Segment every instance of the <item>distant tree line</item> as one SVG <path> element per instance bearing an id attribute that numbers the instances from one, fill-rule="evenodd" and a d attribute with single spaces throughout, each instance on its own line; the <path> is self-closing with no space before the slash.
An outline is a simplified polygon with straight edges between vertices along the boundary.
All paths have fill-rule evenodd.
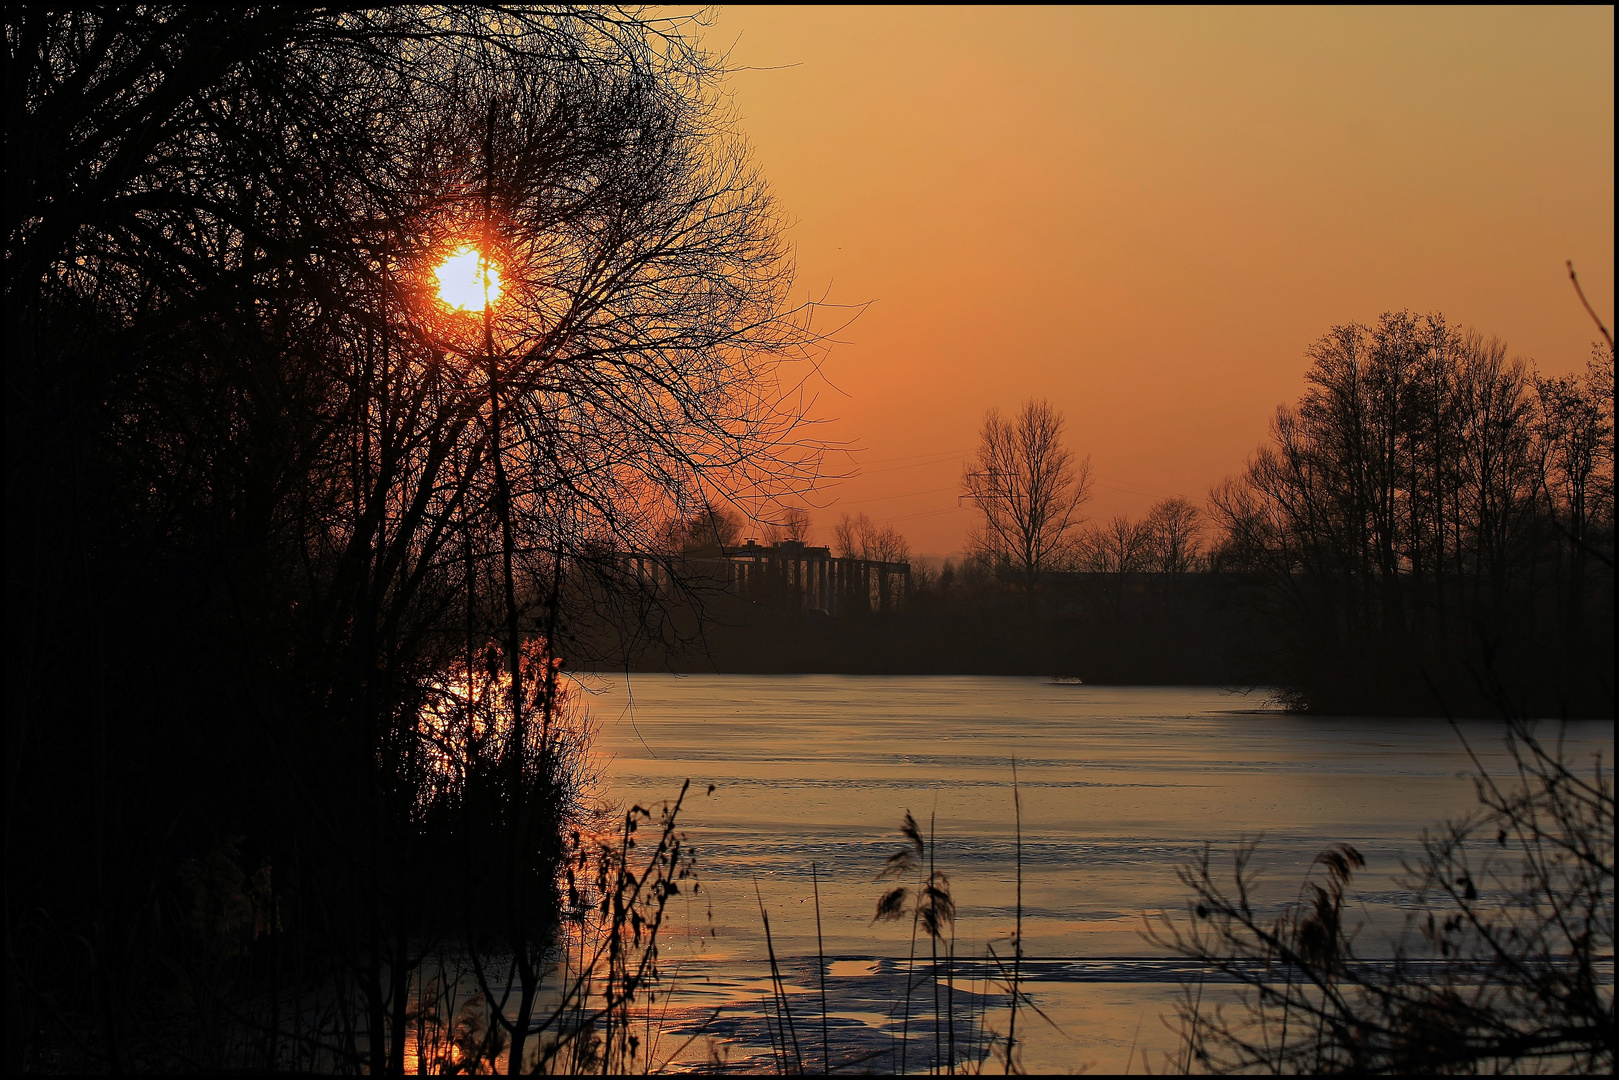
<path id="1" fill-rule="evenodd" d="M 1183 497 L 1173 496 L 1158 502 L 1139 522 L 1119 515 L 1104 523 L 1088 523 L 1081 509 L 1092 498 L 1090 458 L 1076 460 L 1063 441 L 1064 418 L 1048 400 L 1031 398 L 1011 419 L 992 409 L 985 418 L 977 454 L 964 470 L 961 494 L 979 511 L 980 521 L 967 535 L 967 559 L 991 567 L 998 567 L 1034 582 L 1040 573 L 1056 571 L 1181 573 L 1207 567 L 1205 514 Z"/>
<path id="2" fill-rule="evenodd" d="M 6 517 L 5 1062 L 7 1071 L 320 1067 L 399 1073 L 421 998 L 418 963 L 437 944 L 513 965 L 514 1005 L 529 1006 L 567 904 L 591 895 L 578 825 L 583 719 L 559 679 L 582 577 L 612 582 L 614 549 L 651 547 L 665 517 L 690 515 L 717 491 L 791 491 L 799 479 L 774 370 L 815 343 L 804 311 L 789 305 L 790 265 L 773 201 L 726 114 L 716 61 L 684 38 L 682 21 L 608 10 L 492 5 L 385 7 L 13 6 L 6 8 Z M 483 314 L 452 311 L 435 300 L 434 267 L 459 246 L 474 246 L 502 274 L 502 300 Z M 522 1068 L 529 1025 L 488 1022 Z"/>
<path id="3" fill-rule="evenodd" d="M 1205 511 L 1179 496 L 1162 500 L 1137 522 L 1122 516 L 1088 525 L 1079 512 L 1089 497 L 1090 469 L 1062 444 L 1062 416 L 1046 401 L 1029 401 L 1013 419 L 987 414 L 977 455 L 964 472 L 961 490 L 981 514 L 968 539 L 967 565 L 920 576 L 921 587 L 959 597 L 1019 579 L 1030 593 L 1055 586 L 1051 573 L 1150 574 L 1221 573 L 1251 603 L 1261 604 L 1270 631 L 1248 679 L 1276 685 L 1295 707 L 1336 712 L 1419 712 L 1484 708 L 1505 689 L 1520 710 L 1611 712 L 1614 519 L 1613 353 L 1597 344 L 1582 376 L 1542 377 L 1523 361 L 1509 360 L 1504 345 L 1430 316 L 1385 314 L 1375 326 L 1338 326 L 1312 346 L 1303 399 L 1278 411 L 1270 438 L 1244 470 L 1212 491 Z M 1131 604 L 1115 591 L 1111 609 L 1120 617 Z"/>
<path id="4" fill-rule="evenodd" d="M 1402 312 L 1384 315 L 1374 326 L 1337 326 L 1310 347 L 1305 393 L 1296 405 L 1279 408 L 1271 433 L 1241 474 L 1218 484 L 1202 507 L 1181 495 L 1161 499 L 1141 517 L 1087 521 L 1092 468 L 1067 445 L 1062 414 L 1047 400 L 1031 399 L 1012 415 L 989 411 L 959 490 L 979 514 L 960 559 L 912 561 L 908 601 L 914 617 L 894 616 L 885 629 L 843 627 L 850 647 L 778 626 L 781 644 L 729 642 L 709 659 L 720 667 L 815 669 L 1053 673 L 1132 681 L 1210 681 L 1272 687 L 1295 709 L 1343 713 L 1498 712 L 1501 693 L 1509 694 L 1515 714 L 1611 713 L 1614 519 L 1613 353 L 1598 343 L 1582 374 L 1551 378 L 1508 356 L 1504 345 L 1443 321 Z M 845 513 L 823 533 L 837 556 L 910 561 L 910 546 L 895 527 Z M 669 550 L 739 543 L 749 528 L 739 513 L 709 510 L 673 525 Z M 811 537 L 808 512 L 798 509 L 761 529 L 766 542 Z"/>
<path id="5" fill-rule="evenodd" d="M 736 509 L 708 502 L 688 516 L 667 518 L 658 529 L 655 551 L 672 556 L 737 548 L 749 540 L 769 546 L 786 542 L 811 543 L 813 539 L 813 517 L 808 510 L 794 506 L 777 507 L 770 516 L 751 520 Z M 890 525 L 876 525 L 868 515 L 843 513 L 829 528 L 829 548 L 836 557 L 903 563 L 910 559 L 910 545 L 903 535 Z"/>
<path id="6" fill-rule="evenodd" d="M 1270 442 L 1256 453 L 1244 473 L 1215 489 L 1210 507 L 1223 536 L 1219 561 L 1266 580 L 1273 618 L 1286 628 L 1287 647 L 1276 658 L 1277 679 L 1310 708 L 1378 712 L 1479 706 L 1500 682 L 1526 711 L 1611 710 L 1614 522 L 1613 354 L 1606 345 L 1596 348 L 1582 377 L 1545 378 L 1507 355 L 1504 344 L 1429 318 L 1395 312 L 1372 326 L 1338 326 L 1311 347 L 1306 391 L 1297 406 L 1278 410 Z"/>

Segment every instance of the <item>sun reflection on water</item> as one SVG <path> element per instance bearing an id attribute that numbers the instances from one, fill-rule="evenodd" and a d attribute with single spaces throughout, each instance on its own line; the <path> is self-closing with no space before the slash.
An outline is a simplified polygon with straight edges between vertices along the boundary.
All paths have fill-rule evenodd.
<path id="1" fill-rule="evenodd" d="M 511 694 L 511 676 L 501 649 L 491 644 L 479 658 L 441 670 L 427 685 L 416 715 L 417 815 L 423 815 L 461 794 L 472 775 L 486 775 L 508 763 L 514 727 Z M 524 772 L 537 776 L 544 769 L 565 786 L 570 805 L 592 799 L 596 771 L 589 761 L 589 715 L 571 687 L 559 677 L 547 680 L 546 672 L 560 668 L 561 660 L 550 655 L 543 641 L 535 640 L 525 643 L 521 662 L 524 692 L 522 715 Z"/>

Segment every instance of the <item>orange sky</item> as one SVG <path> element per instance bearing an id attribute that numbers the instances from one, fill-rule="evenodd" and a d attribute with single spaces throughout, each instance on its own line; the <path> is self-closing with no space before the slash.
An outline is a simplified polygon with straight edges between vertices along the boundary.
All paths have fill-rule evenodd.
<path id="1" fill-rule="evenodd" d="M 1197 502 L 1262 439 L 1275 405 L 1299 396 L 1305 346 L 1335 323 L 1372 320 L 1385 309 L 1431 310 L 1502 339 L 1552 373 L 1580 368 L 1597 333 L 1575 298 L 1562 265 L 1572 257 L 1591 300 L 1611 326 L 1614 290 L 1614 9 L 1275 10 L 725 8 L 704 34 L 709 47 L 729 52 L 739 121 L 792 224 L 801 293 L 849 304 L 874 301 L 829 355 L 816 412 L 831 419 L 821 433 L 855 447 L 858 475 L 822 493 L 817 525 L 858 510 L 901 529 L 919 554 L 958 552 L 972 512 L 957 505 L 957 483 L 986 407 L 1046 395 L 1066 414 L 1073 449 L 1091 455 L 1098 479 L 1089 515 L 1139 514 L 1161 495 L 1183 493 Z"/>

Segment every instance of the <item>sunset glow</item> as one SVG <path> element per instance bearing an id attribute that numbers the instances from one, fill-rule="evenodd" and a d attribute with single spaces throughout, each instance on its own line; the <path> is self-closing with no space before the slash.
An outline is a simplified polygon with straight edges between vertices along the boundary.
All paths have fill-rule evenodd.
<path id="1" fill-rule="evenodd" d="M 8 716 L 4 911 L 9 1070 L 71 1075 L 213 1064 L 258 1073 L 895 1075 L 1568 1073 L 1613 1076 L 1615 361 L 1615 6 L 742 5 L 708 8 L 418 4 L 376 15 L 291 4 L 259 16 L 223 4 L 7 6 L 7 388 Z"/>
<path id="2" fill-rule="evenodd" d="M 450 255 L 434 272 L 438 285 L 437 297 L 444 303 L 455 310 L 470 311 L 481 309 L 486 301 L 483 281 L 484 271 L 480 253 L 475 247 L 463 246 Z M 487 267 L 488 287 L 487 302 L 491 304 L 497 301 L 501 294 L 501 278 L 497 268 L 491 264 Z"/>
<path id="3" fill-rule="evenodd" d="M 957 498 L 961 468 L 986 409 L 1046 396 L 1067 416 L 1076 454 L 1091 455 L 1099 483 L 1083 514 L 1093 522 L 1143 514 L 1157 499 L 1180 493 L 1195 501 L 1242 464 L 1278 404 L 1297 395 L 1304 346 L 1327 327 L 1402 307 L 1485 328 L 1558 375 L 1582 366 L 1596 333 L 1570 288 L 1562 261 L 1573 259 L 1599 313 L 1613 310 L 1613 9 L 1233 9 L 977 8 L 929 19 L 907 8 L 726 7 L 717 12 L 709 40 L 733 52 L 731 86 L 759 164 L 792 217 L 799 287 L 832 303 L 871 304 L 820 368 L 837 403 L 820 436 L 853 452 L 835 460 L 850 471 L 817 523 L 860 512 L 904 532 L 915 553 L 958 554 L 973 510 Z"/>

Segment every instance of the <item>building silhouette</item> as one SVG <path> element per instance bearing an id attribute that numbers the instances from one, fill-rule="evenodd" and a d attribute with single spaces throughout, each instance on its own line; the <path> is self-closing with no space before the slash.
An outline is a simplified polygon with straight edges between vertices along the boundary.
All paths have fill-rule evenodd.
<path id="1" fill-rule="evenodd" d="M 911 593 L 911 570 L 908 562 L 891 562 L 832 556 L 830 548 L 810 546 L 790 539 L 767 547 L 750 538 L 744 545 L 733 547 L 712 546 L 690 549 L 675 557 L 645 553 L 621 554 L 623 569 L 646 589 L 668 594 L 677 580 L 683 587 L 714 589 L 755 604 L 835 617 L 904 610 Z"/>

